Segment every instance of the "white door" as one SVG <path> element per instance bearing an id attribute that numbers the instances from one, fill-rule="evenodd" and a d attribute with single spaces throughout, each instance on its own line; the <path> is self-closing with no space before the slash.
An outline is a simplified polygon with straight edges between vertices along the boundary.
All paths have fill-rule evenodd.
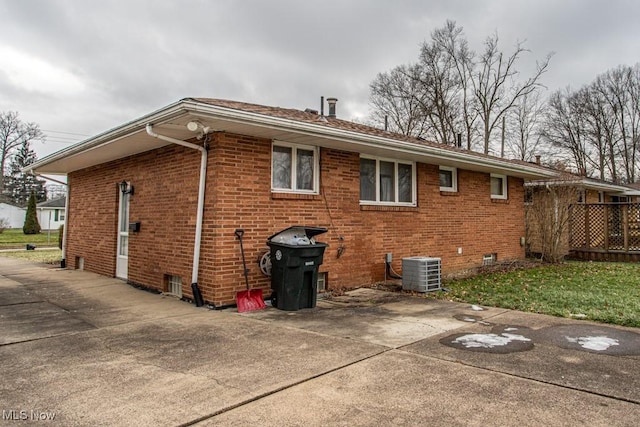
<path id="1" fill-rule="evenodd" d="M 130 194 L 125 194 L 120 191 L 118 223 L 117 253 L 116 262 L 116 277 L 127 280 L 128 276 L 128 244 L 129 212 L 129 208 Z"/>

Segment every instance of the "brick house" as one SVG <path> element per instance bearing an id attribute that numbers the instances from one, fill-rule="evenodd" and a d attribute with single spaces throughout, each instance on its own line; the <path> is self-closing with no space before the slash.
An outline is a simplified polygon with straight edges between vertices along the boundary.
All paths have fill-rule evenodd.
<path id="1" fill-rule="evenodd" d="M 64 257 L 67 268 L 80 268 L 123 279 L 137 285 L 191 297 L 191 283 L 197 283 L 206 302 L 218 306 L 233 304 L 236 293 L 244 288 L 242 260 L 234 229 L 243 228 L 251 286 L 269 293 L 270 281 L 259 269 L 257 261 L 266 250 L 267 237 L 292 225 L 324 226 L 329 230 L 317 240 L 329 243 L 320 272 L 328 289 L 358 286 L 384 280 L 385 254 L 392 253 L 394 270 L 399 271 L 402 257 L 423 255 L 442 258 L 442 273 L 450 273 L 481 265 L 486 254 L 501 260 L 525 257 L 524 180 L 552 178 L 556 173 L 533 164 L 505 160 L 388 132 L 336 118 L 336 99 L 329 99 L 329 114 L 256 105 L 223 100 L 187 98 L 47 157 L 31 166 L 36 173 L 67 175 L 69 183 L 65 233 Z"/>

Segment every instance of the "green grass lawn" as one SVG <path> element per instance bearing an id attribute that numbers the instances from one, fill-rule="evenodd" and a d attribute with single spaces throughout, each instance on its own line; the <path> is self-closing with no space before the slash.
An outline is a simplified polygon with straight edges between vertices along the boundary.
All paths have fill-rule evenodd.
<path id="1" fill-rule="evenodd" d="M 39 247 L 49 246 L 56 247 L 58 246 L 58 230 L 52 230 L 49 232 L 45 231 L 35 235 L 25 235 L 21 229 L 5 229 L 0 235 L 0 249 L 17 248 L 21 248 L 26 247 L 26 244 L 33 244 Z"/>
<path id="2" fill-rule="evenodd" d="M 425 297 L 442 299 L 551 315 L 563 317 L 582 318 L 594 321 L 636 327 L 640 327 L 640 263 L 567 262 L 559 265 L 545 265 L 529 269 L 478 275 L 472 278 L 452 281 L 444 284 L 451 291 L 429 293 Z"/>

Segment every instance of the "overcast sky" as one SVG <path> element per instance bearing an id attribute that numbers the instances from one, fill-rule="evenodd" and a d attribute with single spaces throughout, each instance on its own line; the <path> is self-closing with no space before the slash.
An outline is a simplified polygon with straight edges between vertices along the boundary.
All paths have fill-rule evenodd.
<path id="1" fill-rule="evenodd" d="M 598 74 L 622 64 L 632 65 L 640 61 L 640 2 L 636 0 L 466 0 L 357 1 L 343 0 L 302 1 L 268 0 L 0 0 L 0 111 L 18 111 L 23 121 L 38 123 L 48 137 L 47 143 L 34 145 L 39 159 L 86 137 L 100 133 L 186 97 L 214 97 L 291 108 L 319 108 L 320 96 L 337 97 L 339 118 L 364 120 L 369 112 L 368 87 L 377 74 L 401 64 L 417 61 L 420 44 L 429 38 L 431 32 L 450 18 L 462 26 L 472 48 L 479 50 L 486 36 L 498 32 L 502 51 L 510 52 L 518 40 L 532 51 L 522 60 L 520 69 L 525 75 L 538 58 L 556 52 L 542 81 L 551 91 L 569 86 L 577 88 L 593 80 Z"/>

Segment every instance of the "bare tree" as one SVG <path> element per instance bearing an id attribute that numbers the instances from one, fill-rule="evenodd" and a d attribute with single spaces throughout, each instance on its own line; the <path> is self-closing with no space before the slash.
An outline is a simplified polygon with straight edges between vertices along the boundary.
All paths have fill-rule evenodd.
<path id="1" fill-rule="evenodd" d="M 556 155 L 562 159 L 565 159 L 565 153 L 569 164 L 573 165 L 574 171 L 587 173 L 587 141 L 584 114 L 570 89 L 568 88 L 563 91 L 556 91 L 549 97 L 547 112 L 544 119 L 542 135 L 545 140 L 557 149 Z"/>
<path id="2" fill-rule="evenodd" d="M 18 148 L 33 141 L 43 139 L 43 135 L 36 123 L 23 123 L 19 118 L 19 114 L 16 112 L 0 112 L 0 192 L 5 188 L 5 171 L 8 159 Z"/>
<path id="3" fill-rule="evenodd" d="M 474 94 L 477 102 L 477 109 L 483 129 L 484 154 L 489 154 L 491 135 L 502 118 L 516 103 L 519 99 L 530 94 L 541 86 L 540 79 L 548 67 L 552 54 L 548 55 L 542 62 L 537 62 L 534 74 L 522 83 L 513 82 L 519 73 L 516 68 L 516 63 L 523 53 L 528 52 L 521 43 L 517 43 L 514 51 L 508 58 L 498 47 L 498 34 L 486 38 L 484 52 L 480 57 L 477 66 L 478 70 L 472 80 Z"/>
<path id="4" fill-rule="evenodd" d="M 593 175 L 616 182 L 635 182 L 640 172 L 640 64 L 633 67 L 621 66 L 601 74 L 592 82 L 576 91 L 557 92 L 550 98 L 548 111 L 546 115 L 544 134 L 546 140 L 572 156 L 574 168 L 587 175 Z"/>
<path id="5" fill-rule="evenodd" d="M 532 188 L 532 201 L 526 205 L 525 211 L 528 235 L 527 240 L 535 252 L 539 252 L 543 261 L 555 263 L 562 261 L 569 250 L 569 234 L 570 206 L 575 202 L 579 188 L 574 185 L 564 184 L 562 185 L 543 185 Z"/>
<path id="6" fill-rule="evenodd" d="M 594 83 L 578 91 L 572 98 L 575 103 L 579 105 L 578 108 L 584 118 L 583 123 L 584 128 L 583 132 L 587 137 L 585 151 L 585 157 L 587 161 L 599 174 L 601 179 L 605 179 L 607 169 L 612 179 L 617 180 L 617 172 L 615 151 L 617 142 L 615 134 L 615 117 L 608 105 L 606 100 L 599 88 Z"/>
<path id="7" fill-rule="evenodd" d="M 381 127 L 388 123 L 388 130 L 407 135 L 418 137 L 426 137 L 428 126 L 427 119 L 424 114 L 423 106 L 426 102 L 422 100 L 419 74 L 421 70 L 415 65 L 401 65 L 388 72 L 378 74 L 375 79 L 370 85 L 370 103 L 373 108 L 372 119 L 374 123 Z"/>
<path id="8" fill-rule="evenodd" d="M 637 166 L 638 140 L 640 129 L 640 114 L 638 100 L 638 91 L 640 84 L 638 70 L 638 66 L 634 67 L 620 66 L 597 77 L 596 81 L 592 84 L 604 103 L 602 113 L 608 115 L 612 122 L 611 138 L 609 142 L 610 169 L 613 181 L 635 182 Z"/>
<path id="9" fill-rule="evenodd" d="M 508 150 L 514 158 L 524 161 L 531 161 L 539 151 L 541 140 L 541 126 L 546 105 L 542 98 L 541 92 L 537 90 L 522 97 L 508 115 L 509 128 L 511 129 L 509 137 L 506 142 Z"/>
<path id="10" fill-rule="evenodd" d="M 421 85 L 424 95 L 424 112 L 428 116 L 432 129 L 438 140 L 447 145 L 456 145 L 457 135 L 467 123 L 466 107 L 468 102 L 468 80 L 470 73 L 472 55 L 462 35 L 462 28 L 458 27 L 453 21 L 447 21 L 445 26 L 432 32 L 430 41 L 422 44 L 420 55 Z M 471 127 L 474 120 L 469 118 Z M 467 133 L 471 138 L 471 129 Z"/>
<path id="11" fill-rule="evenodd" d="M 430 40 L 422 44 L 418 65 L 396 67 L 392 72 L 379 74 L 371 85 L 371 103 L 374 108 L 374 120 L 379 123 L 384 116 L 391 118 L 395 129 L 406 134 L 431 137 L 445 144 L 455 144 L 457 134 L 465 133 L 467 148 L 471 149 L 479 126 L 482 130 L 484 150 L 488 154 L 492 132 L 510 109 L 522 98 L 532 93 L 541 86 L 540 79 L 548 67 L 551 54 L 538 64 L 535 73 L 523 82 L 516 82 L 517 72 L 516 63 L 526 51 L 519 42 L 511 55 L 507 56 L 498 49 L 498 39 L 497 35 L 488 38 L 485 43 L 485 51 L 479 58 L 470 50 L 462 28 L 453 21 L 448 20 L 443 27 L 432 32 Z"/>
<path id="12" fill-rule="evenodd" d="M 640 80 L 640 64 L 637 64 L 629 70 L 629 79 L 628 90 L 630 95 L 628 105 L 627 103 L 628 112 L 627 117 L 629 118 L 628 122 L 630 127 L 628 135 L 631 140 L 629 157 L 632 157 L 632 165 L 631 172 L 628 177 L 628 182 L 632 183 L 636 181 L 640 172 L 638 168 L 640 164 Z"/>
<path id="13" fill-rule="evenodd" d="M 451 71 L 448 57 L 432 46 L 425 44 L 422 49 L 420 60 L 421 70 L 420 81 L 424 96 L 420 98 L 423 111 L 437 140 L 446 145 L 455 145 L 455 127 L 454 122 L 457 115 L 456 106 L 457 91 L 459 86 Z"/>

